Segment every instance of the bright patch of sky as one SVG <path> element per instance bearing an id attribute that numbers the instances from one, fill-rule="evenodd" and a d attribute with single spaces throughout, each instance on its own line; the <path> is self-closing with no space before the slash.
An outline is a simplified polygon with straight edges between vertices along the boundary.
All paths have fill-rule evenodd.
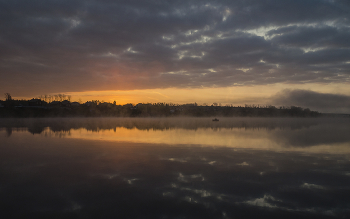
<path id="1" fill-rule="evenodd" d="M 178 51 L 178 59 L 180 60 L 184 58 L 185 57 L 196 58 L 200 59 L 204 57 L 206 53 L 205 52 L 201 52 L 199 56 L 199 54 L 192 54 L 187 50 L 182 50 Z"/>
<path id="2" fill-rule="evenodd" d="M 74 18 L 65 18 L 64 20 L 70 24 L 70 29 L 71 29 L 75 28 L 81 24 L 81 23 L 80 19 Z"/>
<path id="3" fill-rule="evenodd" d="M 235 31 L 239 32 L 248 33 L 254 35 L 262 37 L 264 37 L 265 40 L 270 40 L 275 37 L 283 35 L 284 33 L 273 34 L 269 34 L 269 31 L 273 30 L 277 30 L 283 28 L 296 26 L 294 27 L 314 27 L 312 28 L 325 26 L 332 27 L 336 27 L 335 22 L 333 21 L 326 21 L 328 22 L 318 23 L 292 23 L 287 25 L 275 26 L 276 25 L 268 26 L 262 26 L 258 28 L 250 29 L 245 29 L 247 30 L 239 29 Z"/>
<path id="4" fill-rule="evenodd" d="M 126 51 L 126 52 L 133 53 L 139 53 L 139 52 L 132 49 L 132 47 L 129 47 Z"/>
<path id="5" fill-rule="evenodd" d="M 101 55 L 104 57 L 114 57 L 118 58 L 119 56 L 119 55 L 111 53 L 112 52 L 108 52 L 108 53 Z"/>
<path id="6" fill-rule="evenodd" d="M 313 48 L 308 47 L 310 48 L 305 48 L 301 47 L 300 49 L 302 49 L 304 53 L 315 52 L 320 51 L 328 48 L 325 47 Z"/>
<path id="7" fill-rule="evenodd" d="M 245 72 L 246 72 L 252 69 L 248 68 L 238 68 L 235 70 L 239 70 Z"/>
<path id="8" fill-rule="evenodd" d="M 182 75 L 191 75 L 186 71 L 183 70 L 174 72 L 173 71 L 171 72 L 167 72 L 161 74 L 167 74 Z"/>
<path id="9" fill-rule="evenodd" d="M 223 16 L 222 21 L 226 21 L 227 19 L 231 14 L 232 13 L 230 9 L 226 9 L 223 13 Z"/>

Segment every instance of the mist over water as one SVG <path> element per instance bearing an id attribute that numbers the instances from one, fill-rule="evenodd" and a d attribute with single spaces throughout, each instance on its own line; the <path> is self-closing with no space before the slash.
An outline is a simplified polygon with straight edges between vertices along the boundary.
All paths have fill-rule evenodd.
<path id="1" fill-rule="evenodd" d="M 243 218 L 345 218 L 350 212 L 350 120 L 346 119 L 240 118 L 219 118 L 220 122 L 214 122 L 209 118 L 78 118 L 74 119 L 0 119 L 0 203 L 6 213 L 14 217 L 32 216 L 40 218 L 51 217 L 80 218 Z"/>

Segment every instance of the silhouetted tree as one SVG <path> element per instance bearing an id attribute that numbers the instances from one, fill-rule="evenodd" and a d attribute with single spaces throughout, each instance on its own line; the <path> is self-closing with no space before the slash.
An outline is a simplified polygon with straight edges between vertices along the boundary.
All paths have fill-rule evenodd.
<path id="1" fill-rule="evenodd" d="M 9 94 L 11 93 L 5 93 L 5 97 L 6 101 L 11 101 L 12 99 L 11 95 Z"/>

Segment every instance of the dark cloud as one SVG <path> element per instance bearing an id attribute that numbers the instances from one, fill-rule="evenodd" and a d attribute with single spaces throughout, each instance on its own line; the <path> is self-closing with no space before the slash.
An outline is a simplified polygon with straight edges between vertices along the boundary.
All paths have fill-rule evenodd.
<path id="1" fill-rule="evenodd" d="M 350 96 L 335 94 L 324 93 L 320 93 L 308 90 L 290 90 L 286 89 L 272 97 L 272 103 L 277 105 L 294 106 L 306 107 L 314 110 L 318 110 L 324 112 L 328 112 L 349 113 L 350 111 Z"/>
<path id="2" fill-rule="evenodd" d="M 250 0 L 246 1 L 158 1 L 152 0 L 114 1 L 74 0 L 48 1 L 0 0 L 0 60 L 1 92 L 10 92 L 14 95 L 29 95 L 56 92 L 115 89 L 134 89 L 172 87 L 191 87 L 230 86 L 238 84 L 271 84 L 281 82 L 292 83 L 327 82 L 349 82 L 350 63 L 350 15 L 350 7 L 348 1 L 303 1 L 299 0 L 277 1 Z"/>

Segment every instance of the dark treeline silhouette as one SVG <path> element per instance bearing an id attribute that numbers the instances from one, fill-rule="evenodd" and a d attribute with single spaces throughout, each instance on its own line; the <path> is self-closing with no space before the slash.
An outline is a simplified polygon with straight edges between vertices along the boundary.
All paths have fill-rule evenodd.
<path id="1" fill-rule="evenodd" d="M 294 106 L 288 107 L 277 107 L 269 105 L 267 106 L 245 105 L 244 107 L 231 105 L 221 106 L 216 103 L 209 105 L 202 106 L 195 104 L 183 104 L 183 105 L 167 103 L 146 103 L 117 105 L 115 101 L 112 103 L 95 100 L 82 103 L 70 101 L 71 97 L 66 95 L 43 96 L 29 100 L 14 100 L 9 93 L 5 93 L 6 101 L 0 101 L 0 117 L 6 118 L 9 117 L 102 117 L 158 117 L 181 116 L 208 117 L 216 116 L 229 117 L 317 117 L 321 115 L 319 112 Z"/>

